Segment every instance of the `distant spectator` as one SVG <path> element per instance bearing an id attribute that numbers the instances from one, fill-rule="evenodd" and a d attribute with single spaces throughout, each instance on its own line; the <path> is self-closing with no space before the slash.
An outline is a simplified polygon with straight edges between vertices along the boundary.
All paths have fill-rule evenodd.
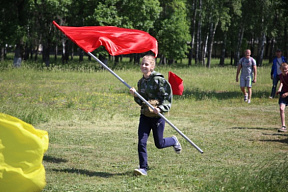
<path id="1" fill-rule="evenodd" d="M 20 44 L 17 44 L 15 50 L 14 60 L 13 63 L 14 67 L 19 67 L 21 66 L 22 58 L 22 52 Z"/>
<path id="2" fill-rule="evenodd" d="M 282 55 L 282 51 L 279 49 L 277 49 L 276 52 L 276 56 L 273 60 L 273 64 L 271 70 L 271 79 L 273 80 L 273 84 L 270 97 L 268 98 L 274 98 L 276 93 L 276 90 L 279 79 L 279 75 L 281 74 L 281 70 L 280 68 L 282 63 L 286 63 L 287 61 L 285 57 L 283 56 Z"/>

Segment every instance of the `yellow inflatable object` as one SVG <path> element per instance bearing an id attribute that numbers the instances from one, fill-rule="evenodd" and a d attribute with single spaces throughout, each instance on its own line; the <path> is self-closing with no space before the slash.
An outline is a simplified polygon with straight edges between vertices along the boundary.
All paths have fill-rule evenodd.
<path id="1" fill-rule="evenodd" d="M 0 114 L 0 192 L 38 192 L 42 191 L 46 184 L 45 175 L 45 169 L 42 163 L 44 153 L 47 151 L 49 142 L 48 134 L 46 131 L 35 129 L 32 125 L 25 122 L 17 118 L 1 113 Z"/>

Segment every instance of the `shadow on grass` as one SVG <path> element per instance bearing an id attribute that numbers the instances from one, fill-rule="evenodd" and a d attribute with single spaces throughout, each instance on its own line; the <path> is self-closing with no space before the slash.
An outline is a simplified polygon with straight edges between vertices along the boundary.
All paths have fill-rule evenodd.
<path id="1" fill-rule="evenodd" d="M 242 96 L 242 94 L 239 87 L 239 91 L 203 91 L 198 88 L 194 89 L 185 89 L 182 96 L 175 96 L 175 99 L 182 99 L 186 97 L 195 97 L 197 101 L 198 100 L 202 100 L 214 98 L 219 100 L 223 100 L 235 98 L 241 98 Z M 254 92 L 253 93 L 253 98 L 268 98 L 270 94 L 270 92 L 268 91 L 256 91 Z"/>
<path id="2" fill-rule="evenodd" d="M 72 168 L 71 169 L 68 168 L 64 169 L 51 169 L 56 172 L 73 173 L 84 175 L 91 177 L 96 177 L 94 176 L 106 178 L 115 176 L 120 175 L 131 175 L 131 172 L 119 173 L 114 173 L 100 172 L 96 172 L 87 170 Z"/>
<path id="3" fill-rule="evenodd" d="M 230 129 L 246 129 L 261 130 L 272 130 L 276 131 L 278 129 L 276 128 L 268 128 L 254 127 L 233 127 Z"/>
<path id="4" fill-rule="evenodd" d="M 247 129 L 262 130 L 273 130 L 273 131 L 275 130 L 276 132 L 277 128 L 264 128 L 258 127 L 254 128 L 244 127 L 233 127 L 230 129 Z M 288 138 L 285 139 L 280 139 L 282 140 L 277 139 L 273 140 L 274 139 L 270 139 L 264 140 L 266 139 L 260 140 L 258 141 L 267 142 L 277 142 L 284 143 L 288 144 Z M 274 136 L 288 137 L 288 134 L 278 133 L 263 133 L 263 135 Z"/>
<path id="5" fill-rule="evenodd" d="M 60 158 L 58 158 L 50 156 L 44 155 L 43 160 L 47 162 L 54 163 L 63 163 L 68 162 L 68 160 Z"/>
<path id="6" fill-rule="evenodd" d="M 267 134 L 263 133 L 263 135 L 267 135 L 278 136 L 282 136 L 287 137 L 286 139 L 280 139 L 282 140 L 276 139 L 278 140 L 274 139 L 276 140 L 271 139 L 267 140 L 260 140 L 258 141 L 267 142 L 277 142 L 284 143 L 288 144 L 288 139 L 288 134 L 278 133 L 271 134 Z"/>
<path id="7" fill-rule="evenodd" d="M 287 139 L 277 140 L 260 140 L 258 141 L 267 142 L 277 142 L 284 143 L 288 144 L 288 137 Z"/>
<path id="8" fill-rule="evenodd" d="M 263 133 L 263 135 L 267 135 L 278 136 L 288 136 L 288 134 L 279 133 L 275 133 L 271 134 Z"/>

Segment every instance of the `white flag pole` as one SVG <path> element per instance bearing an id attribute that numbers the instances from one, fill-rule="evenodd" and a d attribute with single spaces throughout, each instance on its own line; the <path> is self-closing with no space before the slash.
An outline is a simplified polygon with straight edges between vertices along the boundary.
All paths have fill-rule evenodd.
<path id="1" fill-rule="evenodd" d="M 194 143 L 184 134 L 174 125 L 162 114 L 160 113 L 157 114 L 162 118 L 173 128 L 184 138 L 194 147 L 201 153 L 203 153 L 203 151 Z M 87 54 L 91 56 L 93 58 L 99 63 L 112 74 L 120 81 L 130 89 L 132 87 L 129 85 L 120 77 L 113 71 L 100 60 L 90 52 L 87 52 Z M 147 101 L 136 91 L 135 90 L 135 94 L 144 102 L 152 109 L 154 110 L 154 107 Z"/>

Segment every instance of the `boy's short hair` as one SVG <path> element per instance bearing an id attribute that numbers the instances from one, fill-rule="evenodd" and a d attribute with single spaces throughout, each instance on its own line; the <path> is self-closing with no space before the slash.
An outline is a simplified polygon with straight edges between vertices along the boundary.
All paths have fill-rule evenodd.
<path id="1" fill-rule="evenodd" d="M 151 55 L 145 55 L 142 59 L 142 60 L 147 59 L 151 64 L 151 65 L 155 67 L 156 62 L 155 61 L 155 57 Z"/>

